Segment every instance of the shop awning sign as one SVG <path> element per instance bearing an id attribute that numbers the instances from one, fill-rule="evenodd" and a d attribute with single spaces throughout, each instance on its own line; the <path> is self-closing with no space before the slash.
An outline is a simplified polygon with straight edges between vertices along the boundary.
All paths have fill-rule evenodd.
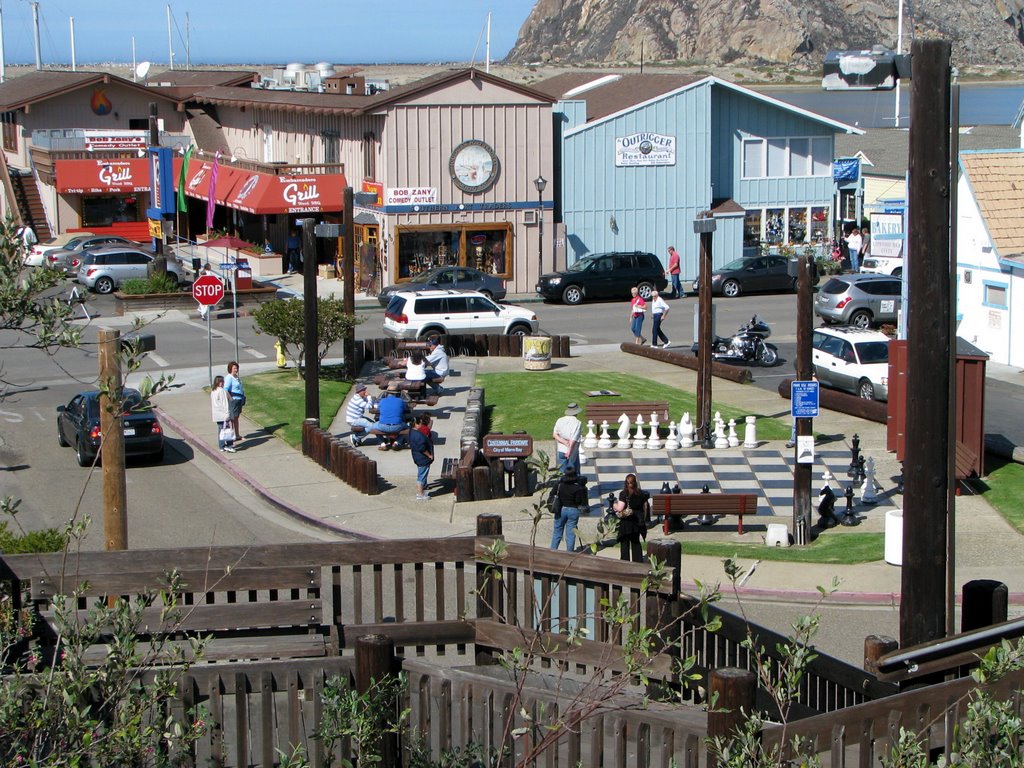
<path id="1" fill-rule="evenodd" d="M 204 161 L 197 163 L 194 158 L 189 165 L 185 186 L 186 195 L 200 200 L 208 201 L 209 194 L 210 176 L 212 169 L 212 162 Z M 221 164 L 218 169 L 216 185 L 214 194 L 216 203 L 224 205 L 241 179 L 245 177 L 245 173 L 237 169 Z M 176 174 L 175 181 L 179 178 Z"/>
<path id="2" fill-rule="evenodd" d="M 228 207 L 256 214 L 312 213 L 328 211 L 340 211 L 343 206 L 343 194 L 347 183 L 344 174 L 286 175 L 275 175 L 250 171 L 238 184 L 225 203 Z"/>
<path id="3" fill-rule="evenodd" d="M 676 137 L 649 132 L 639 132 L 623 137 L 615 137 L 615 166 L 620 167 L 653 166 L 671 166 L 676 164 Z"/>

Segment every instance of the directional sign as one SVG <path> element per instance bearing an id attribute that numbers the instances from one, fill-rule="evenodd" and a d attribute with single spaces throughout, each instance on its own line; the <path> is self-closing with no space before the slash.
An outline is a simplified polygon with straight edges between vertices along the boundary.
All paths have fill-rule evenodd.
<path id="1" fill-rule="evenodd" d="M 791 386 L 791 415 L 795 418 L 813 418 L 819 416 L 819 383 L 815 381 L 792 381 Z"/>
<path id="2" fill-rule="evenodd" d="M 192 291 L 194 299 L 201 305 L 210 306 L 215 306 L 224 298 L 225 292 L 224 284 L 216 275 L 206 274 L 197 278 L 193 284 Z"/>

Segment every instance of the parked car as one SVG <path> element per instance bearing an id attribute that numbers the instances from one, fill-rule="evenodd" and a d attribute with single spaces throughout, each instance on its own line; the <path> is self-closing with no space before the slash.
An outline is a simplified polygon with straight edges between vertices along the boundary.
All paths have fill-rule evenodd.
<path id="1" fill-rule="evenodd" d="M 833 276 L 820 288 L 814 302 L 814 312 L 827 323 L 845 324 L 866 329 L 874 324 L 896 322 L 901 306 L 901 294 L 902 284 L 900 279 L 886 275 L 857 273 Z"/>
<path id="2" fill-rule="evenodd" d="M 504 280 L 497 276 L 488 274 L 474 268 L 458 266 L 446 266 L 428 270 L 417 275 L 406 282 L 388 286 L 382 289 L 378 296 L 378 300 L 382 307 L 387 307 L 393 294 L 399 291 L 421 291 L 443 289 L 474 290 L 497 301 L 505 298 L 506 292 Z"/>
<path id="3" fill-rule="evenodd" d="M 761 255 L 752 257 L 745 257 L 734 260 L 712 271 L 710 281 L 712 293 L 732 298 L 745 293 L 764 291 L 796 291 L 798 278 L 790 274 L 789 268 L 790 260 L 784 256 L 770 255 Z M 695 294 L 699 292 L 699 279 L 693 281 L 692 287 Z M 816 285 L 818 281 L 816 269 L 811 284 Z"/>
<path id="4" fill-rule="evenodd" d="M 386 335 L 399 339 L 424 339 L 449 334 L 496 334 L 525 335 L 537 332 L 539 325 L 536 313 L 516 305 L 500 305 L 477 291 L 432 290 L 420 292 L 399 291 L 393 295 L 385 311 L 383 330 Z"/>
<path id="5" fill-rule="evenodd" d="M 817 379 L 821 385 L 855 394 L 864 399 L 886 401 L 888 392 L 888 361 L 889 337 L 878 331 L 853 327 L 822 327 L 814 330 L 812 336 L 812 359 Z"/>
<path id="6" fill-rule="evenodd" d="M 87 391 L 75 395 L 68 404 L 57 407 L 57 440 L 61 447 L 75 447 L 78 466 L 91 466 L 100 450 L 101 443 L 99 391 Z M 123 429 L 124 449 L 125 456 L 147 456 L 156 461 L 162 461 L 164 454 L 164 434 L 158 418 L 151 405 L 141 397 L 141 393 L 133 389 L 124 389 Z"/>
<path id="7" fill-rule="evenodd" d="M 69 232 L 60 234 L 44 243 L 37 243 L 30 248 L 25 256 L 24 265 L 36 267 L 42 266 L 45 262 L 45 255 L 51 251 L 68 247 L 68 244 L 79 239 L 90 236 L 94 233 L 88 232 Z"/>
<path id="8" fill-rule="evenodd" d="M 86 250 L 108 246 L 126 246 L 135 247 L 139 245 L 123 237 L 111 235 L 93 235 L 79 237 L 68 242 L 64 247 L 50 250 L 45 254 L 44 263 L 51 268 L 74 273 L 80 263 L 80 257 Z"/>
<path id="9" fill-rule="evenodd" d="M 155 258 L 153 254 L 137 248 L 115 247 L 105 247 L 86 251 L 82 256 L 82 262 L 78 269 L 77 282 L 101 294 L 110 294 L 126 280 L 133 278 L 147 279 Z M 167 274 L 178 283 L 182 281 L 180 267 L 174 259 L 169 257 L 167 261 Z"/>
<path id="10" fill-rule="evenodd" d="M 860 265 L 860 271 L 864 273 L 872 273 L 890 275 L 897 278 L 901 278 L 903 271 L 903 260 L 902 256 L 894 257 L 866 256 Z"/>
<path id="11" fill-rule="evenodd" d="M 536 292 L 545 299 L 575 305 L 589 299 L 618 298 L 629 299 L 631 288 L 636 286 L 644 300 L 649 299 L 653 290 L 663 291 L 667 284 L 662 263 L 654 254 L 642 252 L 615 252 L 589 255 L 577 261 L 565 271 L 542 275 L 536 286 Z"/>

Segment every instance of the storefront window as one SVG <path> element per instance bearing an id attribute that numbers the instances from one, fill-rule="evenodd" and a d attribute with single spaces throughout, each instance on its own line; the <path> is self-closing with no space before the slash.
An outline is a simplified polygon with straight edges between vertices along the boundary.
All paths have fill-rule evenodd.
<path id="1" fill-rule="evenodd" d="M 762 210 L 755 211 L 747 211 L 745 215 L 744 224 L 743 245 L 746 247 L 758 247 L 761 237 Z"/>
<path id="2" fill-rule="evenodd" d="M 785 210 L 780 208 L 778 209 L 767 209 L 766 213 L 765 234 L 765 241 L 770 244 L 782 244 L 786 233 L 785 224 Z"/>
<path id="3" fill-rule="evenodd" d="M 138 198 L 134 195 L 113 195 L 109 196 L 82 196 L 82 227 L 99 226 L 108 226 L 115 222 L 132 222 L 139 221 L 139 211 Z"/>
<path id="4" fill-rule="evenodd" d="M 399 228 L 396 240 L 398 280 L 407 279 L 434 267 L 456 265 L 473 267 L 485 272 L 507 278 L 511 276 L 511 265 L 509 255 L 511 251 L 510 228 L 506 225 L 491 225 L 479 227 L 463 227 L 452 229 L 413 229 Z"/>
<path id="5" fill-rule="evenodd" d="M 811 222 L 810 241 L 816 243 L 828 241 L 829 235 L 829 207 L 812 207 L 811 212 Z"/>
<path id="6" fill-rule="evenodd" d="M 794 208 L 789 210 L 788 229 L 788 242 L 793 244 L 805 242 L 807 234 L 807 208 Z"/>

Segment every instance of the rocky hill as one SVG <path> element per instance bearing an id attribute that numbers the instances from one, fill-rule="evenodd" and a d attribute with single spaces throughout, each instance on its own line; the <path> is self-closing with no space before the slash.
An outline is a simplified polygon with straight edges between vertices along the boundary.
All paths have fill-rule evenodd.
<path id="1" fill-rule="evenodd" d="M 551 64 L 646 63 L 725 65 L 779 64 L 809 69 L 819 67 L 827 50 L 869 48 L 877 43 L 895 48 L 899 0 L 652 0 L 538 0 L 506 61 L 513 63 L 542 62 Z M 995 66 L 1020 73 L 1024 67 L 1024 47 L 995 0 L 906 0 L 906 9 L 913 7 L 913 30 L 916 37 L 938 37 L 952 40 L 954 66 Z M 904 23 L 904 49 L 909 48 L 911 24 L 906 11 Z"/>

